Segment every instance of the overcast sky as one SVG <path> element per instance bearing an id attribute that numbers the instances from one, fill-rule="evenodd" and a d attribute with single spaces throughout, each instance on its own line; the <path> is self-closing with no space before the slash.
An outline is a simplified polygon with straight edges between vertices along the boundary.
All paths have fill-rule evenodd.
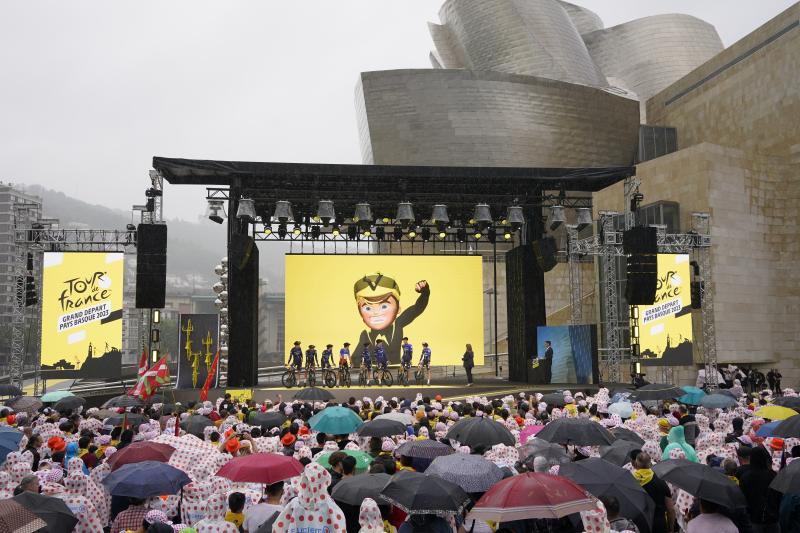
<path id="1" fill-rule="evenodd" d="M 427 67 L 431 43 L 425 22 L 438 20 L 439 0 L 393 0 L 215 1 L 205 0 L 69 1 L 58 0 L 27 2 L 4 0 L 0 7 L 0 181 L 39 184 L 91 202 L 128 210 L 133 203 L 142 203 L 152 156 L 292 162 L 361 163 L 352 94 L 359 71 Z M 714 24 L 726 47 L 794 3 L 789 0 L 572 0 L 597 12 L 608 26 L 644 16 L 669 12 L 690 13 Z M 196 219 L 204 208 L 203 191 L 168 186 L 165 201 L 166 218 Z"/>

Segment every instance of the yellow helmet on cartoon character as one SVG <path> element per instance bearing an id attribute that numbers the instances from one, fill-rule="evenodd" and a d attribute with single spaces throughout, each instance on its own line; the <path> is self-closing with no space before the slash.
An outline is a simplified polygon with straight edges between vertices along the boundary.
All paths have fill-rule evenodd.
<path id="1" fill-rule="evenodd" d="M 394 279 L 377 272 L 378 273 L 369 274 L 356 281 L 354 285 L 354 296 L 356 300 L 364 299 L 374 301 L 392 295 L 399 301 L 400 294 L 401 294 L 399 286 Z"/>

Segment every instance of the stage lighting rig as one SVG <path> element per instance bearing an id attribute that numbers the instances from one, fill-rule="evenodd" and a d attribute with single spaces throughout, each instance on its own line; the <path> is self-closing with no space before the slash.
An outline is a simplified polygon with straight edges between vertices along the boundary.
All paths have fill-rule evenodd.
<path id="1" fill-rule="evenodd" d="M 321 231 L 320 226 L 316 225 L 311 226 L 311 237 L 314 241 L 315 240 L 319 239 Z"/>
<path id="2" fill-rule="evenodd" d="M 363 202 L 357 204 L 355 209 L 355 213 L 353 219 L 354 222 L 357 223 L 362 230 L 367 229 L 371 226 L 372 222 L 372 213 L 371 208 L 369 203 Z"/>
<path id="3" fill-rule="evenodd" d="M 506 219 L 507 223 L 511 225 L 513 231 L 517 231 L 521 229 L 525 222 L 523 210 L 522 206 L 516 205 L 508 206 Z"/>
<path id="4" fill-rule="evenodd" d="M 481 228 L 485 228 L 492 225 L 493 221 L 489 204 L 482 203 L 476 205 L 473 217 L 473 221 L 472 224 L 476 225 Z"/>
<path id="5" fill-rule="evenodd" d="M 241 220 L 248 221 L 254 220 L 256 215 L 255 210 L 255 205 L 254 200 L 248 198 L 240 198 L 237 211 L 237 218 Z"/>
<path id="6" fill-rule="evenodd" d="M 347 229 L 347 237 L 351 240 L 356 240 L 358 235 L 358 229 L 356 225 L 349 225 Z"/>
<path id="7" fill-rule="evenodd" d="M 555 231 L 557 229 L 566 221 L 564 207 L 560 205 L 554 205 L 550 207 L 549 226 L 551 231 Z"/>
<path id="8" fill-rule="evenodd" d="M 292 211 L 291 203 L 285 200 L 281 200 L 276 202 L 276 206 L 274 214 L 274 218 L 278 220 L 282 224 L 294 219 Z"/>
<path id="9" fill-rule="evenodd" d="M 393 231 L 394 240 L 399 242 L 402 238 L 403 234 L 402 228 L 398 226 L 396 226 Z"/>
<path id="10" fill-rule="evenodd" d="M 334 224 L 332 227 L 331 233 L 333 237 L 338 237 L 341 235 L 341 231 L 338 225 Z"/>
<path id="11" fill-rule="evenodd" d="M 316 218 L 322 222 L 326 227 L 336 217 L 334 207 L 333 201 L 329 200 L 320 200 L 318 203 Z"/>
<path id="12" fill-rule="evenodd" d="M 413 227 L 410 227 L 407 234 L 408 238 L 412 240 L 416 238 L 417 234 L 417 233 L 416 229 L 412 226 Z"/>
<path id="13" fill-rule="evenodd" d="M 206 211 L 206 217 L 215 223 L 222 224 L 227 215 L 225 214 L 224 207 L 224 202 L 221 200 L 209 199 Z"/>
<path id="14" fill-rule="evenodd" d="M 405 225 L 411 223 L 415 219 L 413 210 L 411 202 L 402 202 L 398 204 L 396 220 Z"/>
<path id="15" fill-rule="evenodd" d="M 302 234 L 302 230 L 299 224 L 295 224 L 294 229 L 293 227 L 292 233 L 294 237 L 298 237 Z"/>
<path id="16" fill-rule="evenodd" d="M 429 227 L 426 226 L 421 229 L 420 235 L 421 233 L 421 237 L 424 242 L 428 242 L 430 239 L 431 235 L 431 231 Z"/>
<path id="17" fill-rule="evenodd" d="M 487 231 L 487 238 L 489 242 L 494 244 L 496 242 L 497 232 L 495 228 L 494 227 L 490 227 Z"/>
<path id="18" fill-rule="evenodd" d="M 285 223 L 283 223 L 279 225 L 278 230 L 278 235 L 280 240 L 284 240 L 286 238 L 287 234 L 287 227 Z"/>
<path id="19" fill-rule="evenodd" d="M 265 235 L 268 236 L 273 234 L 272 226 L 268 224 L 269 225 L 265 225 L 264 232 Z"/>
<path id="20" fill-rule="evenodd" d="M 503 239 L 507 241 L 512 239 L 513 237 L 513 235 L 511 231 L 507 229 L 506 229 L 503 234 Z"/>
<path id="21" fill-rule="evenodd" d="M 576 208 L 576 227 L 577 231 L 581 231 L 592 224 L 592 216 L 591 209 L 583 207 L 585 208 Z"/>
<path id="22" fill-rule="evenodd" d="M 463 228 L 458 228 L 456 232 L 458 242 L 462 243 L 466 241 L 466 230 Z"/>
<path id="23" fill-rule="evenodd" d="M 445 240 L 447 236 L 447 232 L 444 230 L 440 230 L 438 234 L 439 239 L 441 240 Z"/>
<path id="24" fill-rule="evenodd" d="M 379 241 L 384 241 L 386 237 L 385 233 L 385 229 L 384 226 L 377 226 L 376 231 L 376 239 Z"/>

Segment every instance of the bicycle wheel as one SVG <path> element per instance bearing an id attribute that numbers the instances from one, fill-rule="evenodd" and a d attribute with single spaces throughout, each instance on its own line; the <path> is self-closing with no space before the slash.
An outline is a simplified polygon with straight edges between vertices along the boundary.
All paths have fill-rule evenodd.
<path id="1" fill-rule="evenodd" d="M 284 387 L 289 388 L 293 388 L 296 384 L 296 373 L 292 370 L 287 370 L 282 376 L 281 380 Z"/>
<path id="2" fill-rule="evenodd" d="M 365 370 L 360 370 L 359 373 L 358 382 L 359 386 L 363 386 L 366 385 L 366 377 L 367 375 Z"/>
<path id="3" fill-rule="evenodd" d="M 334 372 L 329 370 L 324 371 L 324 376 L 323 380 L 325 385 L 330 388 L 334 388 L 336 385 L 336 376 Z"/>
<path id="4" fill-rule="evenodd" d="M 394 381 L 391 372 L 387 370 L 383 370 L 382 375 L 383 385 L 391 387 L 392 386 Z"/>
<path id="5" fill-rule="evenodd" d="M 312 387 L 316 385 L 316 374 L 314 370 L 310 368 L 307 372 L 307 386 Z"/>
<path id="6" fill-rule="evenodd" d="M 424 373 L 422 369 L 417 369 L 414 374 L 416 383 L 418 385 L 420 385 L 424 383 Z"/>

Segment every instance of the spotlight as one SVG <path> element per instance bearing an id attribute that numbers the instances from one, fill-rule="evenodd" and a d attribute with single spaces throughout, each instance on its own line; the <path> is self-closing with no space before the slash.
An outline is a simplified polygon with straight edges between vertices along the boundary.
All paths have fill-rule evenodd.
<path id="1" fill-rule="evenodd" d="M 505 230 L 503 235 L 503 239 L 506 240 L 511 240 L 513 237 L 513 235 L 511 231 L 509 230 Z"/>
<path id="2" fill-rule="evenodd" d="M 160 332 L 158 329 L 155 329 L 151 330 L 151 342 L 155 343 L 159 343 L 160 341 Z"/>
<path id="3" fill-rule="evenodd" d="M 153 349 L 151 353 L 151 360 L 153 361 L 157 361 L 159 356 L 159 350 L 157 349 Z"/>
<path id="4" fill-rule="evenodd" d="M 437 225 L 438 228 L 441 224 L 445 226 L 449 223 L 449 218 L 446 205 L 442 204 L 437 204 L 433 206 L 431 222 Z"/>
<path id="5" fill-rule="evenodd" d="M 152 321 L 155 325 L 156 324 L 160 323 L 160 310 L 158 309 L 154 309 L 152 313 Z M 153 342 L 157 342 L 159 341 L 155 341 Z"/>
<path id="6" fill-rule="evenodd" d="M 226 216 L 224 210 L 223 200 L 219 200 L 209 199 L 208 204 L 206 211 L 206 216 L 212 221 L 221 224 Z"/>
<path id="7" fill-rule="evenodd" d="M 383 217 L 382 220 L 383 223 L 385 224 L 389 224 L 391 221 L 391 219 L 387 217 Z"/>
<path id="8" fill-rule="evenodd" d="M 404 224 L 408 224 L 410 222 L 414 220 L 414 215 L 412 205 L 410 202 L 402 202 L 398 204 L 396 220 Z"/>
<path id="9" fill-rule="evenodd" d="M 576 213 L 577 231 L 581 231 L 592 224 L 592 214 L 590 208 L 577 208 Z"/>
<path id="10" fill-rule="evenodd" d="M 240 198 L 237 211 L 237 217 L 238 219 L 250 221 L 254 219 L 256 215 L 255 210 L 255 204 L 253 200 L 248 198 Z"/>
<path id="11" fill-rule="evenodd" d="M 320 226 L 316 225 L 315 225 L 311 227 L 311 236 L 313 240 L 315 240 L 319 239 L 321 230 L 320 231 Z"/>
<path id="12" fill-rule="evenodd" d="M 362 236 L 365 238 L 369 238 L 372 234 L 370 229 L 369 228 L 362 230 Z"/>
<path id="13" fill-rule="evenodd" d="M 463 243 L 466 239 L 466 232 L 464 228 L 459 228 L 456 233 L 458 241 Z"/>
<path id="14" fill-rule="evenodd" d="M 480 230 L 479 230 L 475 232 L 474 237 L 477 240 L 481 239 L 483 235 L 482 234 Z"/>
<path id="15" fill-rule="evenodd" d="M 414 239 L 416 238 L 417 234 L 416 230 L 412 228 L 413 229 L 409 229 L 408 233 L 408 237 L 413 240 Z"/>
<path id="16" fill-rule="evenodd" d="M 443 240 L 445 239 L 447 235 L 446 231 L 442 230 L 443 231 L 439 231 L 438 235 L 439 239 Z"/>
<path id="17" fill-rule="evenodd" d="M 163 196 L 163 191 L 156 189 L 151 187 L 145 191 L 145 196 L 148 198 L 152 198 L 159 197 Z"/>
<path id="18" fill-rule="evenodd" d="M 332 228 L 331 235 L 332 233 L 333 237 L 339 237 L 341 233 L 340 229 L 338 225 L 334 225 Z"/>
<path id="19" fill-rule="evenodd" d="M 485 227 L 491 224 L 493 220 L 492 219 L 490 208 L 488 204 L 483 203 L 481 204 L 476 204 L 473 219 L 474 220 L 473 224 L 477 224 Z"/>
<path id="20" fill-rule="evenodd" d="M 358 228 L 354 225 L 349 225 L 347 229 L 347 235 L 350 240 L 356 240 L 358 235 Z"/>
<path id="21" fill-rule="evenodd" d="M 496 229 L 492 227 L 487 230 L 487 237 L 490 243 L 495 243 L 496 241 Z"/>
<path id="22" fill-rule="evenodd" d="M 402 238 L 403 233 L 402 229 L 398 226 L 396 226 L 393 231 L 394 240 L 399 242 Z"/>
<path id="23" fill-rule="evenodd" d="M 564 207 L 560 205 L 555 205 L 550 207 L 550 215 L 549 220 L 550 224 L 550 228 L 553 232 L 566 221 L 565 216 Z"/>
<path id="24" fill-rule="evenodd" d="M 293 229 L 292 232 L 292 233 L 294 237 L 298 237 L 301 235 L 302 231 L 300 225 L 296 224 Z"/>
<path id="25" fill-rule="evenodd" d="M 421 236 L 422 240 L 426 242 L 430 240 L 431 234 L 431 229 L 427 227 L 423 227 L 421 230 Z"/>
<path id="26" fill-rule="evenodd" d="M 137 228 L 134 224 L 127 224 L 126 226 L 126 230 L 129 232 L 134 232 L 138 229 Z"/>
<path id="27" fill-rule="evenodd" d="M 376 239 L 380 241 L 381 241 L 385 240 L 385 228 L 382 226 L 378 226 L 376 229 Z"/>
<path id="28" fill-rule="evenodd" d="M 287 234 L 287 228 L 286 224 L 280 224 L 278 230 L 278 234 L 280 239 L 283 240 L 286 238 Z"/>
<path id="29" fill-rule="evenodd" d="M 359 224 L 363 228 L 368 227 L 372 222 L 372 213 L 371 208 L 369 203 L 363 202 L 356 205 L 355 213 L 353 219 L 353 221 Z"/>
<path id="30" fill-rule="evenodd" d="M 318 207 L 316 216 L 323 224 L 327 226 L 333 218 L 335 220 L 335 213 L 333 201 L 329 200 L 320 200 L 318 203 Z"/>
<path id="31" fill-rule="evenodd" d="M 290 202 L 283 200 L 276 202 L 276 207 L 274 215 L 274 218 L 283 224 L 290 220 L 294 220 L 294 219 Z"/>
<path id="32" fill-rule="evenodd" d="M 271 225 L 266 225 L 265 224 L 264 233 L 266 236 L 270 236 L 273 232 Z"/>
<path id="33" fill-rule="evenodd" d="M 515 231 L 519 230 L 523 226 L 525 221 L 524 217 L 523 208 L 517 205 L 508 206 L 506 219 L 507 223 L 511 225 L 513 230 Z"/>

